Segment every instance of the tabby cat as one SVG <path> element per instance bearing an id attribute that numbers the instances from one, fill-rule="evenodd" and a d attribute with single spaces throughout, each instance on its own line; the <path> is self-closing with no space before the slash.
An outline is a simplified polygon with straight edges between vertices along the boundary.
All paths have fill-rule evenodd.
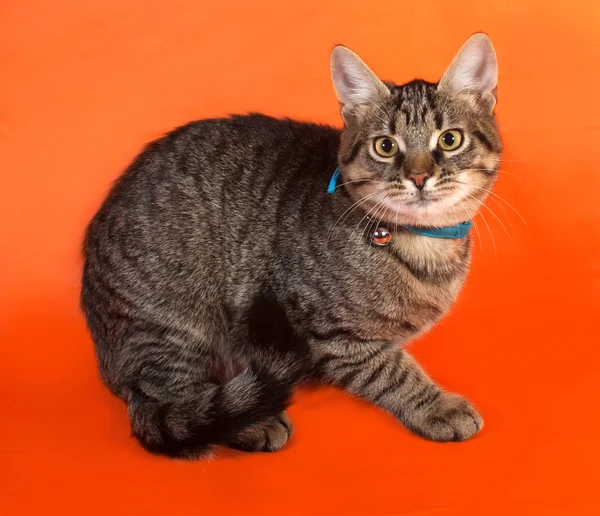
<path id="1" fill-rule="evenodd" d="M 343 129 L 254 114 L 188 123 L 147 146 L 117 181 L 86 231 L 81 303 L 94 340 L 101 377 L 112 392 L 126 402 L 133 433 L 148 451 L 188 460 L 209 455 L 215 444 L 250 451 L 275 451 L 285 445 L 293 426 L 285 411 L 295 387 L 303 381 L 337 386 L 390 412 L 418 436 L 437 441 L 463 441 L 482 428 L 482 417 L 468 401 L 437 386 L 401 345 L 427 330 L 447 312 L 460 290 L 470 265 L 470 237 L 465 231 L 438 239 L 448 227 L 465 228 L 485 199 L 497 175 L 502 147 L 493 111 L 496 101 L 497 66 L 494 48 L 486 35 L 477 33 L 466 42 L 438 83 L 415 80 L 400 86 L 380 80 L 355 53 L 340 45 L 333 49 L 330 70 L 344 123 Z"/>

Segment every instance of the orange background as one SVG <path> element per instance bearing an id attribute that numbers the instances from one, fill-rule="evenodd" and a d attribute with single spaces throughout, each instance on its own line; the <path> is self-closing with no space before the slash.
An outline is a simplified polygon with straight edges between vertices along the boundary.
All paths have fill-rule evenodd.
<path id="1" fill-rule="evenodd" d="M 465 515 L 600 514 L 598 482 L 599 438 L 600 176 L 598 169 L 600 65 L 600 4 L 596 1 L 382 1 L 375 2 L 307 0 L 296 2 L 97 0 L 4 0 L 0 7 L 0 337 L 0 514 L 274 514 Z M 477 219 L 482 242 L 475 237 L 474 266 L 466 287 L 450 317 L 411 347 L 432 376 L 448 388 L 463 393 L 476 403 L 487 422 L 483 432 L 469 443 L 435 444 L 416 438 L 385 413 L 332 389 L 300 390 L 290 411 L 297 430 L 287 448 L 276 454 L 247 455 L 223 449 L 212 462 L 179 463 L 148 455 L 131 439 L 124 405 L 108 393 L 97 377 L 92 344 L 78 308 L 81 233 L 113 181 L 146 142 L 191 119 L 249 110 L 339 124 L 338 109 L 328 73 L 328 56 L 333 44 L 341 41 L 358 52 L 381 76 L 401 82 L 417 76 L 436 81 L 464 40 L 477 29 L 487 31 L 496 45 L 500 66 L 498 114 L 506 145 L 505 162 L 496 191 L 522 214 L 527 226 L 504 201 L 487 201 L 508 232 L 487 209 Z"/>

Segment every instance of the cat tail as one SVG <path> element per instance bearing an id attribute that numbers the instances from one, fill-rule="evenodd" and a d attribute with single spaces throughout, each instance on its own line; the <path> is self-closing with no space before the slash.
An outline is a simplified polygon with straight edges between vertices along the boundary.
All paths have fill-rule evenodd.
<path id="1" fill-rule="evenodd" d="M 252 365 L 222 385 L 208 383 L 198 385 L 193 394 L 168 400 L 153 399 L 137 388 L 130 389 L 128 408 L 133 434 L 147 451 L 176 458 L 193 459 L 209 456 L 213 445 L 230 443 L 243 431 L 256 426 L 261 426 L 285 410 L 290 403 L 294 387 L 298 379 L 293 367 L 274 367 L 272 362 L 268 368 Z"/>

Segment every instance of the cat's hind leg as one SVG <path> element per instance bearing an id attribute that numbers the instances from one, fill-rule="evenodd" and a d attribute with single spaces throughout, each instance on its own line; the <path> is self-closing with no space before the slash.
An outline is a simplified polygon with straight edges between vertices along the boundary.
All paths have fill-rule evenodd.
<path id="1" fill-rule="evenodd" d="M 292 370 L 273 357 L 268 361 L 249 361 L 231 377 L 218 381 L 213 380 L 210 373 L 217 367 L 220 358 L 207 352 L 197 352 L 202 348 L 183 335 L 147 324 L 133 325 L 136 331 L 129 333 L 124 362 L 121 366 L 122 387 L 119 395 L 126 400 L 133 434 L 148 451 L 177 458 L 194 459 L 208 455 L 213 445 L 233 442 L 248 429 L 264 428 L 270 425 L 275 415 L 283 413 L 290 401 L 296 378 Z M 274 435 L 271 446 L 281 442 L 280 436 L 275 442 Z"/>
<path id="2" fill-rule="evenodd" d="M 259 451 L 270 452 L 279 450 L 285 445 L 293 433 L 293 425 L 288 415 L 284 411 L 282 413 L 269 419 L 266 424 L 247 428 L 243 431 L 232 441 L 228 443 L 229 447 L 243 451 L 254 452 Z"/>

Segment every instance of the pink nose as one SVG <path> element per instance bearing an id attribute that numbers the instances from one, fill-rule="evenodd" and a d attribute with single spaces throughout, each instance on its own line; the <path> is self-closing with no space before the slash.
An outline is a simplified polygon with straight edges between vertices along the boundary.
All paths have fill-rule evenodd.
<path id="1" fill-rule="evenodd" d="M 413 182 L 418 189 L 421 190 L 424 188 L 426 180 L 431 176 L 425 173 L 420 173 L 422 174 L 412 174 L 408 175 L 408 179 Z"/>

